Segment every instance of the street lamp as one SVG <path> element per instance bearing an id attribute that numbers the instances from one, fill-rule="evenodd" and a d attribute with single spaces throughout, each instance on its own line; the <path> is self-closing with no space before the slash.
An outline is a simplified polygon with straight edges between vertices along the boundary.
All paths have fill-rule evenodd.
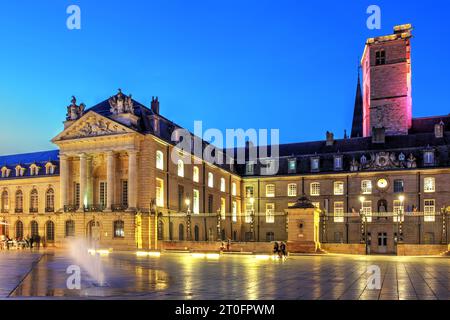
<path id="1" fill-rule="evenodd" d="M 191 220 L 190 203 L 190 199 L 186 197 L 185 202 L 187 209 L 187 213 L 186 211 L 187 217 L 187 236 L 189 242 L 191 239 Z"/>
<path id="2" fill-rule="evenodd" d="M 363 209 L 365 198 L 364 196 L 360 196 L 358 200 L 362 203 L 361 204 L 360 214 L 362 222 L 362 228 L 365 230 L 362 230 L 361 234 L 364 234 L 365 251 L 367 256 L 369 250 L 368 246 L 368 242 L 367 235 L 368 237 L 367 230 L 367 218 L 365 213 Z"/>
<path id="3" fill-rule="evenodd" d="M 250 214 L 251 222 L 250 220 L 251 226 L 252 240 L 254 241 L 255 236 L 254 233 L 254 215 L 255 217 L 254 204 L 255 200 L 254 197 L 252 197 L 249 199 L 251 206 L 251 216 Z"/>

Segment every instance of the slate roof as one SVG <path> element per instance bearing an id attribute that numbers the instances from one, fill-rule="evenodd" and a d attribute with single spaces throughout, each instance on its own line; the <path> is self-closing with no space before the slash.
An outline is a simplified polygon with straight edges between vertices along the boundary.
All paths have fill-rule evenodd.
<path id="1" fill-rule="evenodd" d="M 53 175 L 59 175 L 59 150 L 52 150 L 50 151 L 44 151 L 31 153 L 11 155 L 0 156 L 0 169 L 6 166 L 9 169 L 11 169 L 10 176 L 2 179 L 0 175 L 0 180 L 35 177 L 48 176 L 46 173 L 45 166 L 48 162 L 50 162 L 56 165 L 56 169 Z M 38 175 L 30 176 L 30 172 L 29 168 L 33 163 L 42 168 L 38 171 Z M 15 167 L 19 165 L 27 169 L 23 176 L 16 176 Z"/>

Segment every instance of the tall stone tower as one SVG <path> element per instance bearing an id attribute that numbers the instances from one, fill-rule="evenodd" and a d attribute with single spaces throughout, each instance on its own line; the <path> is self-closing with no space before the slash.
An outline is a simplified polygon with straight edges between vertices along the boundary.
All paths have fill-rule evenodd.
<path id="1" fill-rule="evenodd" d="M 390 35 L 367 39 L 361 63 L 363 74 L 363 137 L 371 136 L 374 128 L 385 128 L 385 135 L 402 135 L 407 133 L 412 124 L 411 74 L 411 68 L 410 45 L 412 26 L 408 24 L 394 27 L 394 33 Z"/>

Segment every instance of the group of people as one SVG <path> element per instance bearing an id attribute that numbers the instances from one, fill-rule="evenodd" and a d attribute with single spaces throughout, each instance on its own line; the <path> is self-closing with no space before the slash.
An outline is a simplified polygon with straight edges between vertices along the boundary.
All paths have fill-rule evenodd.
<path id="1" fill-rule="evenodd" d="M 12 239 L 7 235 L 1 235 L 0 242 L 0 249 L 3 250 L 8 250 L 12 247 L 19 249 L 23 249 L 28 248 L 33 249 L 34 247 L 38 249 L 40 249 L 41 241 L 41 237 L 38 235 L 34 235 L 30 237 L 28 234 L 24 239 L 20 238 Z"/>
<path id="2" fill-rule="evenodd" d="M 280 243 L 276 241 L 277 242 L 274 242 L 273 254 L 276 255 L 278 255 L 279 258 L 285 259 L 287 258 L 287 254 L 286 245 L 284 242 L 280 242 Z"/>

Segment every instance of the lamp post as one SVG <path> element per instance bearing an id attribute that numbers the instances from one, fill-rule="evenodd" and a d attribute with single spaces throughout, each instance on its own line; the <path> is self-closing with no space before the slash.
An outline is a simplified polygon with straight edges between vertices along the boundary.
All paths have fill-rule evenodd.
<path id="1" fill-rule="evenodd" d="M 360 196 L 359 199 L 359 200 L 361 204 L 360 214 L 362 222 L 363 230 L 362 234 L 364 234 L 365 251 L 366 255 L 369 253 L 368 243 L 367 234 L 367 218 L 366 214 L 363 209 L 365 198 L 364 196 Z"/>
<path id="2" fill-rule="evenodd" d="M 191 218 L 190 203 L 190 199 L 186 197 L 185 202 L 187 209 L 186 208 L 187 225 L 187 240 L 190 241 L 191 241 Z"/>
<path id="3" fill-rule="evenodd" d="M 220 207 L 217 211 L 216 217 L 217 219 L 217 226 L 216 224 L 217 230 L 217 241 L 221 241 L 222 240 L 221 233 L 221 209 Z"/>
<path id="4" fill-rule="evenodd" d="M 255 218 L 254 204 L 255 200 L 254 197 L 251 197 L 250 200 L 251 208 L 250 223 L 250 227 L 252 236 L 252 240 L 253 242 L 255 238 L 254 229 L 254 216 Z"/>
<path id="5" fill-rule="evenodd" d="M 447 227 L 448 229 L 447 221 L 447 217 L 449 210 L 450 212 L 450 207 L 445 207 L 445 206 L 441 208 L 442 226 L 442 236 L 441 243 L 444 244 L 448 244 L 448 232 Z"/>
<path id="6" fill-rule="evenodd" d="M 400 209 L 398 213 L 398 228 L 397 243 L 401 242 L 402 240 L 402 236 L 403 232 L 402 229 L 402 225 L 404 214 L 404 203 L 405 197 L 402 195 L 400 195 L 398 199 L 399 199 L 400 205 Z"/>

